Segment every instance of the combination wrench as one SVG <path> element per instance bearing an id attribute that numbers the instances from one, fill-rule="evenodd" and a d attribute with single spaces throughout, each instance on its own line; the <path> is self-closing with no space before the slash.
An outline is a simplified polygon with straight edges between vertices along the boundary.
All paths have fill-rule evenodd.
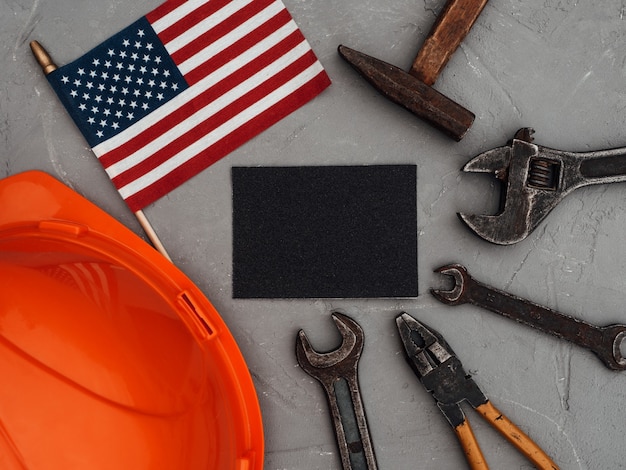
<path id="1" fill-rule="evenodd" d="M 454 278 L 455 284 L 452 290 L 431 289 L 432 295 L 441 302 L 450 305 L 457 305 L 468 303 L 484 308 L 504 316 L 571 342 L 590 350 L 598 356 L 608 368 L 615 370 L 626 370 L 626 360 L 622 353 L 621 346 L 626 336 L 626 325 L 618 324 L 609 325 L 605 327 L 599 327 L 539 305 L 497 289 L 485 285 L 473 279 L 468 273 L 466 268 L 459 264 L 452 264 L 438 268 L 434 271 Z"/>
<path id="2" fill-rule="evenodd" d="M 335 312 L 331 316 L 343 339 L 342 344 L 335 350 L 324 353 L 319 353 L 313 349 L 304 331 L 299 331 L 296 340 L 296 356 L 300 367 L 312 377 L 319 381 L 326 393 L 340 453 L 343 470 L 377 470 L 377 465 L 359 387 L 357 375 L 358 362 L 363 348 L 364 338 L 363 330 L 354 320 L 343 314 Z"/>

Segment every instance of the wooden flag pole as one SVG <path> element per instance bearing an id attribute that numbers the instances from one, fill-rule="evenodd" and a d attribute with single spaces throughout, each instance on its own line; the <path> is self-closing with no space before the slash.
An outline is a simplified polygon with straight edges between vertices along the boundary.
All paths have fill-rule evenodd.
<path id="1" fill-rule="evenodd" d="M 148 220 L 142 210 L 138 210 L 135 215 L 146 234 L 152 243 L 155 249 L 161 253 L 165 258 L 172 262 L 172 260 L 149 221 Z"/>
<path id="2" fill-rule="evenodd" d="M 134 214 L 154 247 L 166 258 L 170 261 L 172 261 L 170 257 L 143 211 L 139 210 Z M 56 64 L 52 60 L 50 56 L 44 48 L 36 41 L 31 41 L 30 46 L 31 50 L 38 63 L 41 67 L 45 75 L 47 75 L 58 68 Z"/>

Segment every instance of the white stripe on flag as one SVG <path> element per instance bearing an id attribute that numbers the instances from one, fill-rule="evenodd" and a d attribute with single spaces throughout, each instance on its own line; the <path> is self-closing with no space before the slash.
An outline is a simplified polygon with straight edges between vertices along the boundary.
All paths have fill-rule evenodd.
<path id="1" fill-rule="evenodd" d="M 118 189 L 123 198 L 127 198 L 157 182 L 173 170 L 182 165 L 221 139 L 271 107 L 317 76 L 324 69 L 319 62 L 316 62 L 307 69 L 280 87 L 217 128 L 200 140 L 189 146 L 184 150 L 167 160 L 163 164 L 123 187 Z"/>

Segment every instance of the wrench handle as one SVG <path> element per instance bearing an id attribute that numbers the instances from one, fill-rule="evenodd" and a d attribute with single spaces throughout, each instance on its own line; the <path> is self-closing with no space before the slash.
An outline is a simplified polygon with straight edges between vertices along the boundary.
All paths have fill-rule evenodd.
<path id="1" fill-rule="evenodd" d="M 339 377 L 331 383 L 325 383 L 324 387 L 326 391 L 342 462 L 343 470 L 377 470 L 377 464 L 370 436 L 365 413 L 356 376 L 352 377 Z"/>
<path id="2" fill-rule="evenodd" d="M 588 180 L 589 184 L 611 182 L 621 182 L 626 181 L 626 148 L 615 149 L 597 152 L 593 152 L 589 154 L 581 154 L 580 172 L 583 177 Z"/>
<path id="3" fill-rule="evenodd" d="M 465 300 L 473 305 L 481 307 L 560 338 L 565 339 L 592 351 L 610 368 L 616 370 L 626 370 L 626 362 L 620 352 L 620 346 L 626 335 L 626 325 L 613 325 L 606 327 L 599 327 L 558 312 L 513 295 L 485 285 L 472 279 L 468 280 L 473 284 L 465 289 Z"/>

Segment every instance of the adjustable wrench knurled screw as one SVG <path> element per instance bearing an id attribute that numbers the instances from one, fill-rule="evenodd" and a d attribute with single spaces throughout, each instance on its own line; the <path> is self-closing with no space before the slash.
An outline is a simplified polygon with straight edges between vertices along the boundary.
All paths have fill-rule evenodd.
<path id="1" fill-rule="evenodd" d="M 344 470 L 377 470 L 377 465 L 360 392 L 357 376 L 357 366 L 363 348 L 364 334 L 360 326 L 348 316 L 336 312 L 331 315 L 343 338 L 341 347 L 326 353 L 319 353 L 312 348 L 304 331 L 300 330 L 296 339 L 296 357 L 301 368 L 311 376 L 320 382 L 326 393 Z"/>

